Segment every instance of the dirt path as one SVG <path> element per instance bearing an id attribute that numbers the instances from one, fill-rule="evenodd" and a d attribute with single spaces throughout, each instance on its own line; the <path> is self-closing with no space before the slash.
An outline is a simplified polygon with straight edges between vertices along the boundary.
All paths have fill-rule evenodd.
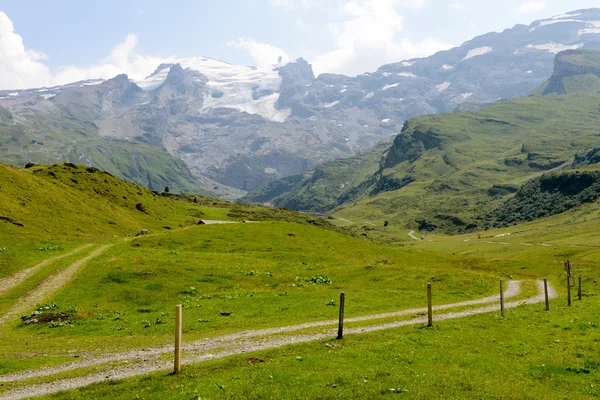
<path id="1" fill-rule="evenodd" d="M 99 358 L 85 359 L 76 362 L 44 368 L 34 371 L 26 371 L 13 374 L 0 376 L 0 382 L 18 381 L 35 377 L 47 376 L 76 369 L 112 362 L 126 360 L 144 361 L 150 358 L 173 352 L 173 347 L 164 347 L 138 351 L 131 351 L 118 354 L 110 354 Z M 256 339 L 267 336 L 302 330 L 336 325 L 339 320 L 327 320 L 282 327 L 243 331 L 231 334 L 201 340 L 184 345 L 183 350 L 189 352 L 204 352 L 226 346 L 230 347 L 239 344 L 240 340 Z M 345 319 L 346 323 L 358 322 L 411 315 L 415 315 L 427 312 L 427 308 L 416 308 L 394 312 L 355 317 Z M 434 306 L 432 310 L 436 311 L 473 305 L 485 304 L 499 301 L 499 295 L 494 295 L 485 298 L 449 304 Z M 521 294 L 520 281 L 509 281 L 504 294 L 506 300 Z"/>
<path id="2" fill-rule="evenodd" d="M 415 231 L 413 231 L 415 230 L 411 231 L 408 233 L 408 237 L 409 236 L 413 239 L 417 241 L 420 241 L 420 239 L 415 236 L 414 235 Z"/>
<path id="3" fill-rule="evenodd" d="M 532 174 L 524 178 L 523 178 L 513 181 L 514 184 L 520 184 L 526 182 L 542 175 L 558 171 L 564 169 L 573 163 L 575 159 L 574 158 L 570 158 L 570 159 L 564 162 L 564 163 L 557 167 L 550 169 L 551 170 L 542 171 Z"/>
<path id="4" fill-rule="evenodd" d="M 5 314 L 0 319 L 0 325 L 4 324 L 16 318 L 26 312 L 58 292 L 62 288 L 74 277 L 83 265 L 92 259 L 98 256 L 113 245 L 104 245 L 99 247 L 88 255 L 72 264 L 65 269 L 49 277 L 25 296 L 19 299 L 15 305 Z"/>
<path id="5" fill-rule="evenodd" d="M 69 252 L 55 257 L 49 258 L 34 266 L 23 270 L 16 273 L 10 276 L 0 279 L 0 295 L 1 295 L 16 287 L 20 285 L 35 273 L 47 265 L 61 259 L 75 254 L 93 245 L 91 244 L 87 244 L 73 250 Z"/>
<path id="6" fill-rule="evenodd" d="M 205 340 L 184 347 L 187 353 L 183 363 L 188 364 L 235 355 L 324 339 L 335 336 L 334 332 L 325 331 L 306 335 L 286 335 L 282 337 L 265 337 L 261 340 L 256 339 L 267 334 L 278 333 L 331 324 L 338 321 L 326 321 L 322 322 L 297 325 L 290 327 L 268 329 L 257 331 L 248 331 Z M 124 366 L 111 366 L 100 372 L 76 378 L 62 379 L 47 383 L 30 385 L 1 394 L 0 399 L 19 399 L 38 396 L 83 387 L 96 382 L 133 377 L 159 371 L 169 371 L 172 367 L 172 362 L 151 357 L 163 353 L 163 349 L 172 352 L 172 347 L 142 352 L 134 352 L 105 358 L 103 362 L 126 360 L 130 363 Z M 96 363 L 83 362 L 74 364 L 69 368 L 53 367 L 45 370 L 31 371 L 0 377 L 2 382 L 20 381 L 37 376 L 44 376 L 97 364 L 104 359 L 95 359 Z M 425 323 L 427 317 L 419 317 L 413 319 L 346 329 L 346 335 L 357 334 Z M 493 304 L 485 307 L 462 311 L 434 315 L 434 322 L 497 311 L 500 305 Z M 538 295 L 525 300 L 505 303 L 506 310 L 523 304 L 536 304 L 544 301 L 543 282 L 537 281 Z M 481 299 L 438 306 L 436 310 L 472 305 L 490 303 L 499 299 L 497 295 Z M 424 309 L 414 309 L 391 313 L 347 319 L 346 322 L 357 321 L 418 313 Z M 520 283 L 511 281 L 505 293 L 507 298 L 520 293 Z M 549 298 L 557 298 L 557 293 L 549 285 Z M 214 353 L 208 351 L 228 347 L 228 350 Z M 137 365 L 132 361 L 140 361 Z"/>

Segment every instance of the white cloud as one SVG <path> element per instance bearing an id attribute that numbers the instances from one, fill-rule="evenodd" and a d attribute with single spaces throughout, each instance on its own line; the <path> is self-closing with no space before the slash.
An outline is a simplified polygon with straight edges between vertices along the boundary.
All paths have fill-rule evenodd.
<path id="1" fill-rule="evenodd" d="M 306 29 L 310 27 L 305 23 L 303 19 L 299 18 L 296 18 L 295 25 L 296 27 L 302 29 Z"/>
<path id="2" fill-rule="evenodd" d="M 464 12 L 466 11 L 466 7 L 461 1 L 457 0 L 457 1 L 451 4 L 450 6 L 454 9 L 459 12 Z"/>
<path id="3" fill-rule="evenodd" d="M 278 7 L 282 7 L 291 9 L 300 8 L 308 8 L 313 6 L 321 2 L 321 0 L 270 0 L 271 5 Z"/>
<path id="4" fill-rule="evenodd" d="M 540 11 L 544 10 L 546 8 L 546 4 L 545 1 L 530 1 L 520 5 L 517 11 L 520 13 L 528 13 Z"/>
<path id="5" fill-rule="evenodd" d="M 25 48 L 21 36 L 14 32 L 14 26 L 8 16 L 0 11 L 0 89 L 21 89 L 26 88 L 59 85 L 87 79 L 110 78 L 125 72 L 130 78 L 137 79 L 143 78 L 153 72 L 160 63 L 172 61 L 173 58 L 160 58 L 143 55 L 137 49 L 137 36 L 132 34 L 128 35 L 122 43 L 118 44 L 107 58 L 95 64 L 85 68 L 70 66 L 63 67 L 58 71 L 52 71 L 42 62 L 48 57 L 38 52 Z"/>
<path id="6" fill-rule="evenodd" d="M 46 78 L 49 74 L 49 70 L 41 61 L 47 58 L 42 54 L 25 48 L 21 36 L 15 33 L 12 22 L 5 13 L 0 12 L 0 89 L 17 89 L 30 86 L 31 84 L 39 86 L 46 84 Z"/>
<path id="7" fill-rule="evenodd" d="M 330 51 L 315 57 L 312 61 L 316 73 L 331 72 L 354 75 L 367 71 L 373 70 L 384 64 L 395 62 L 405 59 L 429 55 L 452 46 L 437 38 L 429 37 L 416 43 L 407 38 L 399 39 L 398 35 L 403 29 L 403 16 L 398 13 L 397 9 L 401 7 L 408 8 L 420 8 L 424 6 L 426 0 L 350 0 L 345 2 L 341 11 L 346 18 L 342 23 L 330 25 L 330 29 L 334 37 L 334 48 Z"/>
<path id="8" fill-rule="evenodd" d="M 289 61 L 290 59 L 289 55 L 283 50 L 270 44 L 262 43 L 256 41 L 252 39 L 242 37 L 235 41 L 227 43 L 230 47 L 246 50 L 252 57 L 255 61 L 257 67 L 261 68 L 273 66 L 281 61 Z"/>

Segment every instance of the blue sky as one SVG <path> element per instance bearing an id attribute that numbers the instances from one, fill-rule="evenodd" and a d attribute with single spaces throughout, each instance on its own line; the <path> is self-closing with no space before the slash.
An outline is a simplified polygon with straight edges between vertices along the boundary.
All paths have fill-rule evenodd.
<path id="1" fill-rule="evenodd" d="M 8 89 L 66 83 L 75 80 L 97 77 L 108 78 L 122 71 L 137 79 L 147 75 L 162 61 L 171 61 L 177 57 L 208 56 L 232 63 L 263 66 L 275 63 L 280 55 L 289 58 L 303 57 L 312 62 L 317 73 L 327 72 L 355 74 L 374 70 L 383 64 L 432 54 L 436 51 L 458 45 L 478 34 L 495 31 L 574 10 L 600 6 L 599 0 L 449 0 L 143 0 L 28 0 L 3 0 L 0 4 L 0 89 Z"/>

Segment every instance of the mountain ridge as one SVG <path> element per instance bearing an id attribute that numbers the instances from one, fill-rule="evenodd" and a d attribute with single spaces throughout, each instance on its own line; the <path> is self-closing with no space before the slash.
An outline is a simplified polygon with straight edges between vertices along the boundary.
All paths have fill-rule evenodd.
<path id="1" fill-rule="evenodd" d="M 333 212 L 333 215 L 348 220 L 364 219 L 371 221 L 383 218 L 410 228 L 430 229 L 434 227 L 455 233 L 486 226 L 481 210 L 492 210 L 507 197 L 517 192 L 521 183 L 549 171 L 593 163 L 598 142 L 596 126 L 600 121 L 597 111 L 600 106 L 600 90 L 580 90 L 574 87 L 562 94 L 552 93 L 543 94 L 541 89 L 549 86 L 546 82 L 532 95 L 483 108 L 479 111 L 452 113 L 418 117 L 408 120 L 390 145 L 380 150 L 377 164 L 375 154 L 363 154 L 362 161 L 371 160 L 372 173 L 359 169 L 352 173 L 363 177 L 361 181 L 353 183 L 349 189 L 341 191 L 333 184 L 345 174 L 334 166 L 344 160 L 325 164 L 283 192 L 269 198 L 269 188 L 251 193 L 244 200 L 252 202 L 255 196 L 279 206 L 294 208 L 299 203 L 304 210 L 319 212 Z M 596 60 L 600 53 L 583 50 L 570 50 L 557 55 L 557 71 L 549 81 L 564 76 L 565 63 L 574 60 L 576 67 L 581 59 Z M 574 73 L 570 78 L 577 79 L 600 67 L 600 57 L 598 63 L 582 69 L 566 68 Z M 323 170 L 334 171 L 325 177 Z"/>
<path id="2" fill-rule="evenodd" d="M 600 9 L 589 9 L 513 27 L 502 32 L 481 35 L 453 49 L 422 58 L 382 66 L 376 71 L 352 77 L 330 74 L 315 76 L 309 63 L 302 59 L 265 68 L 237 66 L 206 57 L 193 57 L 158 66 L 154 72 L 144 79 L 128 83 L 123 75 L 107 81 L 98 80 L 83 82 L 62 87 L 20 91 L 0 91 L 0 105 L 14 116 L 12 123 L 47 147 L 3 145 L 11 150 L 0 161 L 14 163 L 18 160 L 42 158 L 44 162 L 76 161 L 65 150 L 65 140 L 70 140 L 70 147 L 89 148 L 91 140 L 121 140 L 124 153 L 139 143 L 167 152 L 174 159 L 182 160 L 196 182 L 189 182 L 188 186 L 197 185 L 222 196 L 233 198 L 281 178 L 302 173 L 330 160 L 356 155 L 399 132 L 407 119 L 417 116 L 452 111 L 460 107 L 474 107 L 528 94 L 551 76 L 555 53 L 566 48 L 600 49 Z M 68 124 L 86 135 L 45 134 L 52 126 Z M 126 170 L 116 165 L 111 172 L 127 178 Z M 100 167 L 99 159 L 84 159 L 86 163 Z"/>

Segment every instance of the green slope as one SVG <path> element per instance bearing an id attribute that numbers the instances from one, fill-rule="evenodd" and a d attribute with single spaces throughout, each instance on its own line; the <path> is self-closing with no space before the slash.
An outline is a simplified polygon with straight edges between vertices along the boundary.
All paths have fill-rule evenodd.
<path id="1" fill-rule="evenodd" d="M 349 199 L 353 193 L 358 193 L 360 184 L 375 172 L 379 167 L 381 155 L 390 146 L 390 142 L 382 142 L 367 151 L 356 156 L 345 159 L 340 159 L 325 163 L 309 173 L 285 178 L 253 191 L 241 200 L 246 202 L 263 203 L 270 203 L 276 206 L 299 210 L 322 212 L 331 210 Z"/>
<path id="2" fill-rule="evenodd" d="M 200 219 L 241 221 L 246 220 L 281 220 L 314 225 L 334 230 L 340 230 L 324 220 L 293 212 L 256 206 L 245 206 L 196 195 L 170 195 L 157 193 L 120 179 L 98 169 L 70 164 L 52 165 L 38 165 L 25 169 L 0 164 L 0 248 L 7 250 L 0 252 L 0 278 L 52 255 L 57 251 L 72 248 L 83 242 L 104 242 L 132 237 L 142 229 L 155 233 L 197 224 Z"/>
<path id="3" fill-rule="evenodd" d="M 384 227 L 386 221 L 390 233 L 401 229 L 439 230 L 456 233 L 489 227 L 489 223 L 483 217 L 517 192 L 524 183 L 545 173 L 595 163 L 594 151 L 600 143 L 600 96 L 593 83 L 600 75 L 600 51 L 570 51 L 557 54 L 555 75 L 533 96 L 505 102 L 474 111 L 420 117 L 409 120 L 389 148 L 372 150 L 366 153 L 372 161 L 363 168 L 359 165 L 351 173 L 357 178 L 350 188 L 339 189 L 343 172 L 329 167 L 352 162 L 343 160 L 323 165 L 330 172 L 324 175 L 318 170 L 283 193 L 278 193 L 277 199 L 291 208 L 301 205 L 305 210 L 332 211 L 334 216 L 359 226 Z M 560 85 L 562 89 L 554 92 L 548 90 L 551 85 Z M 378 152 L 379 158 L 377 171 L 371 174 Z M 317 195 L 321 193 L 334 194 L 328 197 Z"/>
<path id="4" fill-rule="evenodd" d="M 22 166 L 30 162 L 34 163 L 49 164 L 68 162 L 93 166 L 108 171 L 118 177 L 154 190 L 162 190 L 167 186 L 174 192 L 210 193 L 200 186 L 197 180 L 182 161 L 173 157 L 162 148 L 136 141 L 127 141 L 101 137 L 96 126 L 92 123 L 81 121 L 70 115 L 57 116 L 50 114 L 43 114 L 33 121 L 29 121 L 27 127 L 15 121 L 10 112 L 0 106 L 0 163 Z"/>

